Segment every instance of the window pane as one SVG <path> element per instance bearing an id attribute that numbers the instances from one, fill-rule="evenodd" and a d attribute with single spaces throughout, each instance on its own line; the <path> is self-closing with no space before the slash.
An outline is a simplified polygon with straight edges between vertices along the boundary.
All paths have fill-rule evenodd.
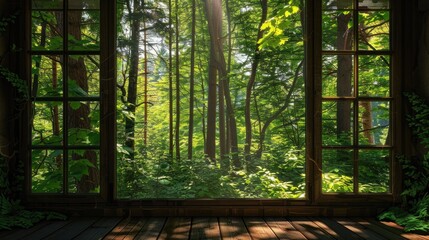
<path id="1" fill-rule="evenodd" d="M 326 96 L 350 97 L 354 95 L 354 86 L 353 55 L 325 55 L 322 59 L 322 96 L 328 97 Z"/>
<path id="2" fill-rule="evenodd" d="M 33 109 L 34 109 L 32 125 L 32 145 L 45 145 L 58 146 L 63 144 L 62 140 L 63 124 L 63 109 L 62 102 L 37 102 L 33 103 Z"/>
<path id="3" fill-rule="evenodd" d="M 390 145 L 390 113 L 389 102 L 385 101 L 375 102 L 377 101 L 359 101 L 359 145 Z"/>
<path id="4" fill-rule="evenodd" d="M 354 50 L 353 31 L 353 19 L 351 11 L 324 11 L 322 14 L 322 50 L 334 50 L 347 51 Z"/>
<path id="5" fill-rule="evenodd" d="M 322 177 L 322 191 L 326 193 L 342 193 L 353 192 L 353 150 L 328 150 L 324 149 L 322 152 L 322 168 L 323 172 Z"/>
<path id="6" fill-rule="evenodd" d="M 99 50 L 100 46 L 99 40 L 100 28 L 100 15 L 99 11 L 69 11 L 68 15 L 69 19 L 69 33 L 68 37 L 69 39 L 68 44 L 69 50 Z"/>
<path id="7" fill-rule="evenodd" d="M 265 38 L 269 44 L 258 49 L 251 47 L 257 44 L 260 16 L 260 7 L 236 2 L 230 6 L 232 28 L 230 46 L 226 38 L 223 52 L 211 52 L 207 24 L 202 9 L 197 10 L 196 34 L 191 32 L 192 20 L 188 15 L 179 13 L 179 30 L 168 31 L 169 13 L 165 5 L 158 1 L 153 1 L 136 13 L 119 2 L 118 24 L 117 77 L 117 190 L 118 198 L 180 198 L 301 198 L 305 196 L 305 116 L 304 37 L 301 5 L 271 4 L 267 19 L 277 19 L 266 22 L 267 29 Z M 208 75 L 213 69 L 209 59 L 220 54 L 225 56 L 225 66 L 228 70 L 229 86 L 223 86 L 223 77 L 217 76 L 217 83 L 213 84 L 213 74 L 208 84 Z M 177 36 L 178 49 L 173 44 L 173 52 L 169 52 L 169 33 Z M 140 28 L 130 26 L 130 19 L 143 14 L 144 18 L 133 26 L 140 24 Z M 252 73 L 252 67 L 256 53 L 259 63 L 256 71 Z M 252 87 L 246 90 L 251 75 L 256 77 Z M 206 152 L 209 147 L 215 157 L 208 160 Z M 195 36 L 195 55 L 192 59 L 192 40 Z M 250 116 L 246 118 L 244 109 L 247 103 Z M 251 139 L 245 144 L 246 134 L 251 131 Z M 169 56 L 178 57 L 179 61 L 169 61 Z M 267 33 L 271 27 L 276 28 L 273 35 Z M 211 93 L 221 91 L 215 99 Z M 218 26 L 228 21 L 224 17 Z M 249 150 L 244 151 L 244 146 L 250 146 Z"/>
<path id="8" fill-rule="evenodd" d="M 100 192 L 99 183 L 100 183 L 99 160 L 99 150 L 69 150 L 68 169 L 68 183 L 69 181 L 68 191 L 71 193 L 83 194 L 98 193 Z"/>
<path id="9" fill-rule="evenodd" d="M 58 11 L 33 11 L 32 14 L 32 50 L 63 50 L 63 28 L 61 24 L 63 20 L 63 13 Z"/>
<path id="10" fill-rule="evenodd" d="M 39 97 L 59 97 L 63 95 L 63 74 L 61 58 L 55 55 L 43 56 L 38 55 L 36 56 L 32 56 L 32 82 L 31 87 L 32 97 L 36 98 Z"/>
<path id="11" fill-rule="evenodd" d="M 390 166 L 391 158 L 389 150 L 359 150 L 359 192 L 366 193 L 384 193 L 389 192 L 390 172 Z"/>
<path id="12" fill-rule="evenodd" d="M 98 102 L 90 102 L 92 103 L 75 101 L 69 103 L 68 136 L 68 145 L 86 145 L 97 146 L 100 142 L 100 135 L 99 131 L 100 123 L 100 108 Z"/>
<path id="13" fill-rule="evenodd" d="M 359 96 L 380 97 L 390 97 L 390 57 L 388 56 L 361 55 L 359 58 Z"/>
<path id="14" fill-rule="evenodd" d="M 63 154 L 62 150 L 35 149 L 31 151 L 32 157 L 32 164 L 31 177 L 32 184 L 31 188 L 33 193 L 62 193 L 63 171 Z"/>
<path id="15" fill-rule="evenodd" d="M 371 11 L 369 12 L 363 12 L 359 13 L 359 50 L 390 50 L 390 25 L 389 23 L 390 19 L 390 15 L 388 11 Z"/>
<path id="16" fill-rule="evenodd" d="M 325 11 L 326 9 L 333 10 L 348 9 L 352 9 L 354 0 L 323 0 L 323 5 L 322 7 Z"/>
<path id="17" fill-rule="evenodd" d="M 95 97 L 100 96 L 100 88 L 99 55 L 88 55 L 84 56 L 78 55 L 69 55 L 69 70 L 68 91 L 69 97 L 89 97 L 87 96 Z"/>
<path id="18" fill-rule="evenodd" d="M 68 7 L 69 5 L 69 9 L 99 9 L 100 7 L 100 0 L 69 0 Z"/>
<path id="19" fill-rule="evenodd" d="M 32 3 L 32 8 L 35 9 L 62 9 L 63 7 L 63 0 L 33 0 Z"/>
<path id="20" fill-rule="evenodd" d="M 322 102 L 322 144 L 325 146 L 331 145 L 336 146 L 338 145 L 343 146 L 349 146 L 353 144 L 353 106 L 352 102 L 348 101 L 343 101 L 335 102 Z"/>
<path id="21" fill-rule="evenodd" d="M 388 9 L 390 6 L 390 0 L 359 0 L 358 5 L 359 5 L 359 9 Z"/>

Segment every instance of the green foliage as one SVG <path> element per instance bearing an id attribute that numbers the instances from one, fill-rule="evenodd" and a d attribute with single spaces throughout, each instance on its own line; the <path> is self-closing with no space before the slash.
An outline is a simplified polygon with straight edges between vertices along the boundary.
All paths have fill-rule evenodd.
<path id="1" fill-rule="evenodd" d="M 0 230 L 10 230 L 15 227 L 26 228 L 31 228 L 34 224 L 46 219 L 47 220 L 66 220 L 66 216 L 58 213 L 52 212 L 47 212 L 33 211 L 25 210 L 21 205 L 19 201 L 10 200 L 2 195 L 0 198 Z"/>
<path id="2" fill-rule="evenodd" d="M 260 47 L 258 48 L 263 49 L 269 47 L 274 47 L 281 46 L 289 42 L 290 35 L 285 33 L 285 29 L 299 29 L 302 27 L 300 21 L 292 21 L 291 19 L 295 18 L 299 19 L 301 11 L 299 6 L 292 5 L 294 1 L 289 1 L 289 4 L 287 4 L 281 9 L 279 11 L 276 16 L 269 19 L 261 26 L 261 30 L 265 32 L 264 36 L 259 41 Z M 296 44 L 301 44 L 300 42 Z"/>
<path id="3" fill-rule="evenodd" d="M 5 80 L 9 82 L 17 91 L 18 95 L 16 99 L 18 101 L 24 101 L 28 99 L 28 88 L 26 82 L 20 78 L 17 74 L 11 71 L 7 68 L 3 66 L 0 65 L 0 80 L 4 79 Z M 17 13 L 5 16 L 3 16 L 0 20 L 0 36 L 5 32 L 7 31 L 9 25 L 13 24 L 19 13 L 17 11 Z M 12 49 L 14 51 L 16 50 L 14 45 L 13 44 Z M 4 57 L 2 56 L 0 58 L 1 59 Z"/>
<path id="4" fill-rule="evenodd" d="M 8 162 L 5 157 L 2 156 L 0 152 L 0 192 L 3 194 L 9 194 L 10 189 L 9 182 L 8 177 L 9 179 L 9 166 Z"/>
<path id="5" fill-rule="evenodd" d="M 0 20 L 0 36 L 5 32 L 7 31 L 7 27 L 14 23 L 19 13 L 17 11 L 15 14 L 7 15 L 8 16 L 3 16 Z"/>
<path id="6" fill-rule="evenodd" d="M 342 174 L 340 174 L 333 172 L 323 173 L 323 181 L 322 190 L 327 193 L 332 192 L 353 192 L 353 177 Z"/>
<path id="7" fill-rule="evenodd" d="M 418 158 L 408 158 L 404 156 L 398 156 L 399 160 L 402 166 L 404 179 L 403 184 L 404 190 L 401 194 L 403 198 L 403 203 L 401 207 L 394 207 L 383 213 L 379 217 L 380 220 L 387 220 L 394 221 L 403 226 L 406 231 L 424 231 L 429 232 L 429 173 L 429 152 L 426 152 L 422 159 Z M 424 99 L 413 93 L 404 93 L 411 104 L 412 114 L 407 116 L 408 124 L 412 129 L 414 134 L 425 148 L 429 150 L 429 108 Z"/>
<path id="8" fill-rule="evenodd" d="M 18 96 L 16 98 L 17 101 L 20 102 L 28 100 L 28 87 L 25 81 L 22 79 L 15 73 L 6 68 L 7 67 L 0 66 L 0 78 L 4 79 L 10 83 L 17 91 L 18 92 Z"/>

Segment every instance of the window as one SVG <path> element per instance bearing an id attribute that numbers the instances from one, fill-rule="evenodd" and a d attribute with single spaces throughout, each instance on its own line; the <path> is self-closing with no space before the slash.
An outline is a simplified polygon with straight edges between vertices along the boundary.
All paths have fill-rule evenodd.
<path id="1" fill-rule="evenodd" d="M 392 110 L 394 108 L 392 72 L 392 59 L 393 51 L 391 43 L 391 8 L 389 0 L 377 1 L 364 0 L 354 1 L 330 1 L 326 0 L 322 2 L 321 27 L 321 55 L 316 61 L 320 61 L 321 70 L 320 79 L 316 79 L 321 90 L 315 101 L 319 112 L 319 132 L 315 133 L 320 139 L 320 151 L 317 156 L 320 161 L 322 176 L 321 188 L 323 194 L 336 193 L 363 194 L 374 193 L 391 193 L 392 157 L 394 131 L 393 127 Z"/>
<path id="2" fill-rule="evenodd" d="M 100 193 L 100 104 L 100 78 L 100 14 L 99 1 L 61 1 L 33 0 L 31 6 L 31 48 L 30 52 L 31 62 L 31 187 L 31 193 L 70 194 L 89 194 Z"/>
<path id="3" fill-rule="evenodd" d="M 312 204 L 334 199 L 342 201 L 361 201 L 360 196 L 386 201 L 399 191 L 394 184 L 396 141 L 398 130 L 397 117 L 399 86 L 394 75 L 398 62 L 395 40 L 395 22 L 392 17 L 396 11 L 392 0 L 258 1 L 192 1 L 175 0 L 167 1 L 29 0 L 31 45 L 28 54 L 31 64 L 31 106 L 29 112 L 29 196 L 47 195 L 73 197 L 79 195 L 104 196 L 106 202 L 148 199 L 269 199 L 276 200 L 293 199 L 299 202 Z"/>
<path id="4" fill-rule="evenodd" d="M 118 2 L 118 51 L 117 134 L 117 198 L 135 199 L 172 198 L 186 199 L 201 198 L 261 198 L 280 199 L 305 197 L 305 126 L 304 33 L 303 22 L 304 6 L 302 1 L 278 2 L 216 1 L 132 1 Z M 270 37 L 269 32 L 282 31 Z M 276 24 L 269 24 L 271 17 Z M 260 26 L 267 30 L 259 31 Z"/>

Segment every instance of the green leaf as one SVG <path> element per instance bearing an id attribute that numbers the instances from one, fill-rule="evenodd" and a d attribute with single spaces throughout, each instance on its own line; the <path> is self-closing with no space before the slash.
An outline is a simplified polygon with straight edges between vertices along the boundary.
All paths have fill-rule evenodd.
<path id="1" fill-rule="evenodd" d="M 81 103 L 79 102 L 70 102 L 69 106 L 70 104 L 70 106 L 73 110 L 77 110 L 81 107 Z"/>

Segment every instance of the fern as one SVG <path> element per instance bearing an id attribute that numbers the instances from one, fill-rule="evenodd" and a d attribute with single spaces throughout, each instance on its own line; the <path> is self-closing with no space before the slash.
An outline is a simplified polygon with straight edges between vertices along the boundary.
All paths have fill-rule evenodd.
<path id="1" fill-rule="evenodd" d="M 385 220 L 394 221 L 400 225 L 404 226 L 404 231 L 420 231 L 429 232 L 429 197 L 428 193 L 429 187 L 429 152 L 426 152 L 421 160 L 417 159 L 411 159 L 404 156 L 399 156 L 398 158 L 402 166 L 404 179 L 404 191 L 400 194 L 403 198 L 403 204 L 401 208 L 397 207 L 391 208 L 377 217 L 381 220 Z M 414 134 L 425 148 L 429 150 L 429 107 L 422 98 L 415 94 L 411 93 L 404 93 L 410 103 L 413 114 L 406 117 L 409 125 L 412 129 Z"/>
<path id="2" fill-rule="evenodd" d="M 43 220 L 64 220 L 68 217 L 62 214 L 53 212 L 45 212 L 25 210 L 21 205 L 19 201 L 11 200 L 1 195 L 0 200 L 0 230 L 10 230 L 16 227 L 25 228 L 29 228 L 33 226 L 37 223 Z"/>

